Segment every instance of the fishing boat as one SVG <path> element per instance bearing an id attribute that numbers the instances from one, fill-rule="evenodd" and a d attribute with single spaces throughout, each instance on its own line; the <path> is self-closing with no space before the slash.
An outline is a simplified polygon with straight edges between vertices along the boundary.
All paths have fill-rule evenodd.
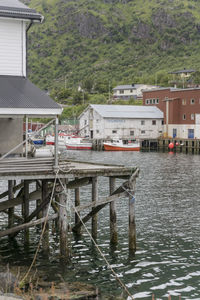
<path id="1" fill-rule="evenodd" d="M 106 151 L 139 151 L 140 149 L 140 143 L 134 140 L 129 140 L 115 139 L 109 142 L 104 142 L 103 144 L 105 152 Z"/>
<path id="2" fill-rule="evenodd" d="M 65 134 L 67 133 L 60 132 L 58 135 L 58 147 L 61 148 L 65 148 L 68 141 L 69 140 L 71 139 L 71 135 Z M 46 141 L 46 145 L 54 145 L 55 143 L 55 137 L 52 135 L 47 135 L 45 141 Z"/>
<path id="3" fill-rule="evenodd" d="M 44 141 L 44 138 L 38 137 L 31 137 L 31 140 L 33 144 L 38 145 L 43 145 Z"/>
<path id="4" fill-rule="evenodd" d="M 69 139 L 68 140 L 66 144 L 66 148 L 69 150 L 92 150 L 92 142 L 87 139 L 81 137 L 73 136 Z"/>

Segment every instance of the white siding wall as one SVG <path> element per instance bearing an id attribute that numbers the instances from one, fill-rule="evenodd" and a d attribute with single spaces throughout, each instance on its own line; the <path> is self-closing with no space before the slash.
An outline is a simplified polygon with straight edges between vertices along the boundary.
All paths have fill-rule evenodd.
<path id="1" fill-rule="evenodd" d="M 26 43 L 25 26 L 25 22 L 20 20 L 5 19 L 1 18 L 0 21 L 0 75 L 24 76 L 26 76 Z"/>
<path id="2" fill-rule="evenodd" d="M 139 138 L 157 138 L 161 136 L 163 132 L 162 120 L 156 118 L 156 125 L 152 125 L 152 119 L 104 119 L 95 111 L 91 114 L 88 108 L 82 115 L 79 121 L 79 129 L 83 128 L 83 130 L 79 133 L 83 136 L 90 136 L 91 129 L 93 132 L 93 139 L 105 139 L 117 137 L 122 138 L 128 138 L 132 137 Z M 134 135 L 131 136 L 131 131 L 134 131 Z M 143 121 L 143 125 L 140 123 Z M 116 130 L 116 133 L 112 132 Z"/>
<path id="3" fill-rule="evenodd" d="M 168 126 L 168 135 L 169 137 L 173 137 L 173 129 L 177 129 L 177 136 L 175 137 L 182 139 L 188 139 L 188 129 L 194 129 L 194 138 L 199 139 L 200 139 L 200 124 L 189 125 L 171 124 L 169 125 Z"/>

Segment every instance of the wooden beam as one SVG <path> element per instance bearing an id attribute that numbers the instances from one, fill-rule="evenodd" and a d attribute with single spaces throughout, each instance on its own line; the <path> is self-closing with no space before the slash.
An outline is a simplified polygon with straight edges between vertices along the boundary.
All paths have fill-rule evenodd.
<path id="1" fill-rule="evenodd" d="M 43 218 L 29 222 L 29 223 L 22 224 L 18 226 L 2 231 L 0 231 L 0 238 L 14 233 L 17 232 L 18 232 L 27 228 L 33 227 L 39 224 L 41 224 L 45 222 L 46 217 L 43 217 Z M 56 219 L 58 216 L 58 214 L 54 214 L 48 217 L 48 221 Z"/>
<path id="2" fill-rule="evenodd" d="M 98 198 L 98 177 L 93 177 L 92 180 L 92 202 L 95 203 L 96 203 L 96 202 Z M 94 213 L 92 216 L 92 236 L 95 241 L 97 238 L 97 225 L 98 227 L 97 218 L 97 213 Z M 92 208 L 92 210 L 95 210 L 95 208 Z"/>
<path id="3" fill-rule="evenodd" d="M 67 187 L 69 189 L 74 189 L 78 188 L 82 186 L 88 185 L 92 183 L 92 179 L 91 177 L 87 177 L 85 178 L 76 178 L 75 180 L 68 182 Z"/>
<path id="4" fill-rule="evenodd" d="M 13 193 L 14 193 L 19 189 L 23 187 L 23 183 L 21 183 L 13 187 Z M 7 191 L 1 194 L 0 195 L 0 199 L 4 198 L 4 197 L 8 196 L 9 192 L 10 191 Z"/>
<path id="5" fill-rule="evenodd" d="M 110 241 L 112 245 L 116 245 L 118 241 L 117 229 L 116 216 L 116 204 L 113 200 L 111 203 L 110 201 Z M 109 179 L 110 192 L 111 196 L 112 194 L 115 190 L 115 186 L 116 182 L 115 178 L 111 177 Z"/>
<path id="6" fill-rule="evenodd" d="M 22 204 L 23 200 L 23 195 L 21 196 L 15 198 L 15 199 L 3 201 L 4 202 L 0 202 L 0 212 L 5 210 L 11 207 L 18 206 L 16 205 Z M 35 191 L 29 194 L 29 201 L 32 201 L 37 200 L 41 198 L 41 191 L 39 190 L 40 191 Z"/>
<path id="7" fill-rule="evenodd" d="M 99 201 L 95 203 L 90 203 L 92 204 L 86 205 L 85 204 L 84 209 L 89 207 L 93 207 L 95 208 L 82 219 L 83 223 L 86 223 L 93 215 L 97 213 L 104 207 L 109 203 L 112 201 L 119 199 L 119 197 L 124 196 L 122 195 L 127 195 L 127 193 L 125 190 L 124 192 L 120 192 L 122 193 L 112 195 L 101 202 Z M 71 229 L 76 232 L 79 227 L 82 226 L 82 222 L 80 221 Z M 83 209 L 83 205 L 82 207 L 76 207 L 77 211 Z"/>

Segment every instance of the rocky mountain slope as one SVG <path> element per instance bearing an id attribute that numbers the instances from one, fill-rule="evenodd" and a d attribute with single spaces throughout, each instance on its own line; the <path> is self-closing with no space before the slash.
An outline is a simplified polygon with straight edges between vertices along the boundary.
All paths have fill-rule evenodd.
<path id="1" fill-rule="evenodd" d="M 24 0 L 23 2 L 44 15 L 45 19 L 43 24 L 33 26 L 29 32 L 29 50 L 28 55 L 29 77 L 42 88 L 50 90 L 55 86 L 65 87 L 82 84 L 86 80 L 90 80 L 99 85 L 111 85 L 144 81 L 151 83 L 155 83 L 165 77 L 167 72 L 184 68 L 200 69 L 200 2 L 193 0 L 116 0 Z"/>

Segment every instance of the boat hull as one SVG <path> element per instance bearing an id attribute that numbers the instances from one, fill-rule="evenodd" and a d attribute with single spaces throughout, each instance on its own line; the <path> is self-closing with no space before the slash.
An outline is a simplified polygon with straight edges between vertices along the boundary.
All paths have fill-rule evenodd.
<path id="1" fill-rule="evenodd" d="M 86 145 L 88 144 L 83 145 L 85 144 L 81 145 L 70 144 L 66 145 L 67 150 L 92 150 L 92 145 Z"/>
<path id="2" fill-rule="evenodd" d="M 104 144 L 104 150 L 107 151 L 140 151 L 140 147 L 139 145 L 127 146 L 118 146 L 116 145 Z"/>

